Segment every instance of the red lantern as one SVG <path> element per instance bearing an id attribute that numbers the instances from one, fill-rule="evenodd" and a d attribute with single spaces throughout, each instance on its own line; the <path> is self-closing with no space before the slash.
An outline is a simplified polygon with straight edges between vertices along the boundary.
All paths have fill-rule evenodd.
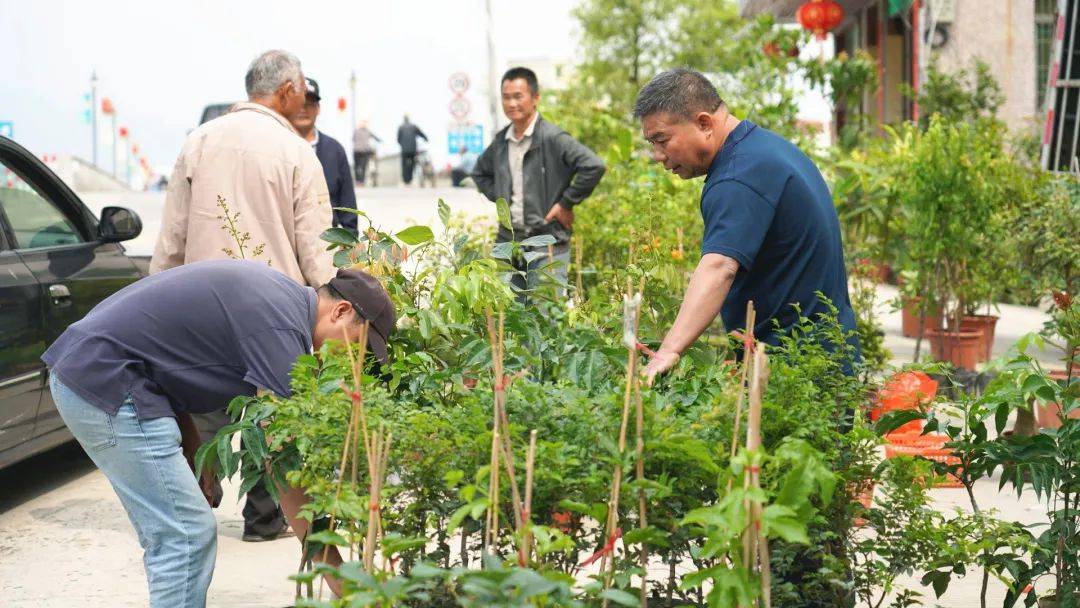
<path id="1" fill-rule="evenodd" d="M 827 36 L 828 32 L 840 25 L 844 17 L 843 8 L 834 0 L 811 0 L 799 7 L 796 16 L 797 20 L 804 29 L 812 31 L 819 40 L 824 40 Z"/>
<path id="2" fill-rule="evenodd" d="M 104 97 L 101 103 L 101 107 L 102 113 L 106 115 L 110 115 L 115 112 L 115 108 L 110 98 Z"/>
<path id="3" fill-rule="evenodd" d="M 127 138 L 129 132 L 127 128 L 123 126 L 122 126 L 118 128 L 119 137 L 122 138 Z"/>
<path id="4" fill-rule="evenodd" d="M 337 101 L 337 107 L 339 111 L 344 112 L 346 109 L 346 99 L 343 97 L 339 97 Z"/>

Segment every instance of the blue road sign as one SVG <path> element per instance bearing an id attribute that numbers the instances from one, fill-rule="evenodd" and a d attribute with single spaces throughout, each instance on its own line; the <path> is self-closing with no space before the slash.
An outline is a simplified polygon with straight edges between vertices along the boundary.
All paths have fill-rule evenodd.
<path id="1" fill-rule="evenodd" d="M 14 125 L 13 121 L 0 121 L 0 135 L 8 138 L 13 140 L 14 134 Z"/>
<path id="2" fill-rule="evenodd" d="M 483 152 L 483 125 L 472 125 L 470 126 L 451 128 L 448 133 L 448 154 L 458 154 L 461 148 L 465 147 L 467 151 L 475 154 L 479 154 Z"/>

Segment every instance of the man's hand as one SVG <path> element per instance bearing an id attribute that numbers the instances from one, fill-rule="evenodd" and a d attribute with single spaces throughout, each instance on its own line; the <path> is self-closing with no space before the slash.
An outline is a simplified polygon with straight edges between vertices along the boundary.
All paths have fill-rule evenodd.
<path id="1" fill-rule="evenodd" d="M 202 443 L 200 435 L 192 417 L 189 413 L 177 412 L 176 416 L 178 426 L 181 432 L 181 446 L 183 454 L 196 477 L 201 491 L 211 507 L 216 508 L 219 501 L 215 501 L 216 475 L 213 471 L 208 470 L 200 474 L 195 469 L 195 456 Z"/>
<path id="2" fill-rule="evenodd" d="M 673 351 L 661 349 L 652 356 L 642 372 L 648 385 L 652 385 L 656 376 L 666 372 L 676 365 L 680 358 L 680 354 Z"/>
<path id="3" fill-rule="evenodd" d="M 215 500 L 216 488 L 217 482 L 216 475 L 213 471 L 207 470 L 201 474 L 198 481 L 201 492 L 211 508 L 218 508 L 221 499 Z"/>
<path id="4" fill-rule="evenodd" d="M 570 208 L 562 206 L 561 203 L 556 203 L 551 208 L 545 218 L 546 223 L 555 220 L 566 229 L 571 231 L 574 219 L 574 212 Z"/>

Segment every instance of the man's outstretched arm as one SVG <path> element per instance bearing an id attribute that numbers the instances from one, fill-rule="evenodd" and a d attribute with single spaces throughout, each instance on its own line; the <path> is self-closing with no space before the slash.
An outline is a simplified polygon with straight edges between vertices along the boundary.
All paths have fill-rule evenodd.
<path id="1" fill-rule="evenodd" d="M 676 364 L 681 355 L 708 327 L 720 312 L 739 268 L 738 261 L 720 254 L 708 253 L 702 257 L 692 276 L 677 317 L 658 350 L 642 372 L 651 384 L 655 376 L 668 370 Z"/>

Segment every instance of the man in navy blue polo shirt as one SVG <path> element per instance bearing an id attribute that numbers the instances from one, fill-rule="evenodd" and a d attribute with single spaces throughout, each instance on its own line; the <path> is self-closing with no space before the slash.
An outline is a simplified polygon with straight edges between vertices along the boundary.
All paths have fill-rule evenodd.
<path id="1" fill-rule="evenodd" d="M 254 395 L 259 389 L 286 396 L 290 393 L 290 372 L 297 358 L 319 348 L 327 339 L 358 341 L 362 322 L 367 322 L 369 348 L 379 359 L 386 359 L 386 339 L 395 322 L 394 304 L 377 280 L 361 272 L 344 270 L 317 290 L 299 284 L 263 263 L 227 260 L 197 262 L 151 275 L 115 293 L 66 330 L 42 357 L 49 368 L 51 394 L 66 425 L 111 483 L 139 536 L 153 608 L 203 608 L 216 557 L 216 521 L 209 504 L 208 484 L 199 485 L 192 474 L 193 456 L 201 441 L 191 415 L 221 410 L 237 395 Z M 296 515 L 306 501 L 299 489 L 283 489 L 281 505 L 300 539 L 306 534 L 307 523 Z M 327 561 L 341 563 L 332 551 Z"/>
<path id="2" fill-rule="evenodd" d="M 839 321 L 845 330 L 854 332 L 855 320 L 849 297 L 839 223 L 827 185 L 813 162 L 793 144 L 748 120 L 738 120 L 729 111 L 708 79 L 694 70 L 673 69 L 656 76 L 638 94 L 634 115 L 641 120 L 643 135 L 652 145 L 652 157 L 684 180 L 706 175 L 701 198 L 704 231 L 701 260 L 693 273 L 677 318 L 643 372 L 650 379 L 674 366 L 680 356 L 720 314 L 727 330 L 741 330 L 745 327 L 747 301 L 755 302 L 755 336 L 766 343 L 777 344 L 781 335 L 796 324 L 800 315 L 813 320 L 827 309 L 817 295 L 822 292 L 839 311 Z"/>

